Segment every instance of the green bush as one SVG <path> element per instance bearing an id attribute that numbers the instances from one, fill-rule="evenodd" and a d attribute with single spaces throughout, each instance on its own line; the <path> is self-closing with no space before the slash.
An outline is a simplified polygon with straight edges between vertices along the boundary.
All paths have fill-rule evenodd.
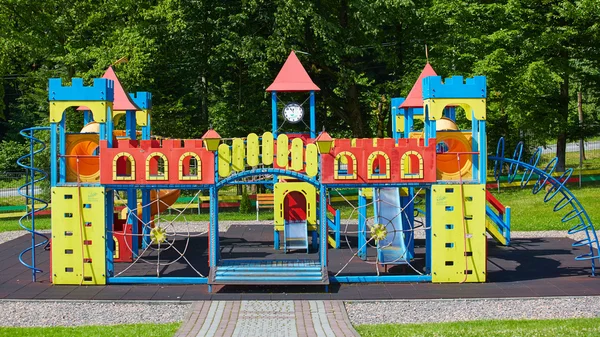
<path id="1" fill-rule="evenodd" d="M 4 140 L 0 142 L 0 172 L 6 172 L 23 171 L 23 169 L 18 166 L 16 162 L 18 158 L 29 153 L 29 148 L 27 144 L 14 141 L 6 141 Z"/>
<path id="2" fill-rule="evenodd" d="M 245 185 L 242 190 L 242 192 L 239 210 L 241 214 L 248 214 L 252 212 L 251 202 L 249 197 Z"/>

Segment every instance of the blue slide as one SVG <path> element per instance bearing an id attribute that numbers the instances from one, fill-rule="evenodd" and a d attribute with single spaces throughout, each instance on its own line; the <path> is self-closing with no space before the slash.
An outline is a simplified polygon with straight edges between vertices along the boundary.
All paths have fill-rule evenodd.
<path id="1" fill-rule="evenodd" d="M 381 264 L 406 264 L 411 255 L 407 253 L 406 241 L 406 236 L 412 233 L 404 231 L 403 220 L 404 214 L 401 212 L 402 208 L 399 188 L 377 188 L 373 190 L 374 209 L 375 223 L 386 226 L 387 232 L 386 238 L 380 241 L 377 246 L 378 259 Z"/>

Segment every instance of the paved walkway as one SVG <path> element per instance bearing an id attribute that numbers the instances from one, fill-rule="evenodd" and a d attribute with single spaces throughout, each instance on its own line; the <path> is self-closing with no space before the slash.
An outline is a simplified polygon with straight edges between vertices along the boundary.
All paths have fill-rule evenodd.
<path id="1" fill-rule="evenodd" d="M 351 325 L 342 301 L 203 301 L 194 303 L 184 323 L 177 333 L 175 337 L 208 336 L 255 336 L 259 337 L 274 336 L 288 337 L 319 336 L 359 336 Z"/>

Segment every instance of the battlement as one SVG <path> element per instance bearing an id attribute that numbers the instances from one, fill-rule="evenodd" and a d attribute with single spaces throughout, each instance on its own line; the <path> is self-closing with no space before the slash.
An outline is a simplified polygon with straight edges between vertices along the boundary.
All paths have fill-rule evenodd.
<path id="1" fill-rule="evenodd" d="M 463 76 L 453 76 L 442 81 L 441 76 L 429 76 L 424 78 L 422 83 L 423 85 L 423 100 L 437 98 L 486 98 L 487 94 L 486 90 L 486 76 L 476 76 L 471 78 L 467 78 L 465 83 Z"/>
<path id="2" fill-rule="evenodd" d="M 136 105 L 140 108 L 145 110 L 147 109 L 151 109 L 152 107 L 152 96 L 150 92 L 138 92 L 136 93 L 130 93 L 129 95 Z"/>
<path id="3" fill-rule="evenodd" d="M 114 81 L 103 78 L 94 78 L 92 86 L 84 86 L 83 79 L 81 78 L 72 78 L 71 85 L 69 86 L 63 86 L 61 78 L 51 78 L 49 81 L 49 101 L 114 101 Z"/>
<path id="4" fill-rule="evenodd" d="M 432 183 L 436 181 L 435 163 L 436 157 L 436 146 L 435 139 L 429 139 L 429 145 L 425 146 L 424 139 L 399 139 L 397 142 L 390 138 L 382 139 L 336 139 L 334 148 L 329 154 L 321 155 L 321 179 L 323 184 L 341 184 L 348 185 L 357 184 L 416 183 Z"/>
<path id="5" fill-rule="evenodd" d="M 182 185 L 195 184 L 214 184 L 214 154 L 204 148 L 202 140 L 198 139 L 168 139 L 164 140 L 117 140 L 114 147 L 108 147 L 107 141 L 100 141 L 100 182 L 107 185 L 148 184 Z"/>

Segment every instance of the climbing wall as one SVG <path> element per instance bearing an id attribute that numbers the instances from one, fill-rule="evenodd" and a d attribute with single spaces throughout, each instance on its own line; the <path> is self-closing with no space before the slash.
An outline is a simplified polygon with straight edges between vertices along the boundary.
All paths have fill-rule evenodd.
<path id="1" fill-rule="evenodd" d="M 432 282 L 486 282 L 486 255 L 485 200 L 485 185 L 477 184 L 475 185 L 432 185 L 431 201 L 432 269 Z"/>
<path id="2" fill-rule="evenodd" d="M 94 285 L 106 283 L 105 222 L 105 189 L 101 187 L 53 187 L 52 192 L 52 278 L 53 284 L 72 284 L 77 285 L 81 284 Z"/>

